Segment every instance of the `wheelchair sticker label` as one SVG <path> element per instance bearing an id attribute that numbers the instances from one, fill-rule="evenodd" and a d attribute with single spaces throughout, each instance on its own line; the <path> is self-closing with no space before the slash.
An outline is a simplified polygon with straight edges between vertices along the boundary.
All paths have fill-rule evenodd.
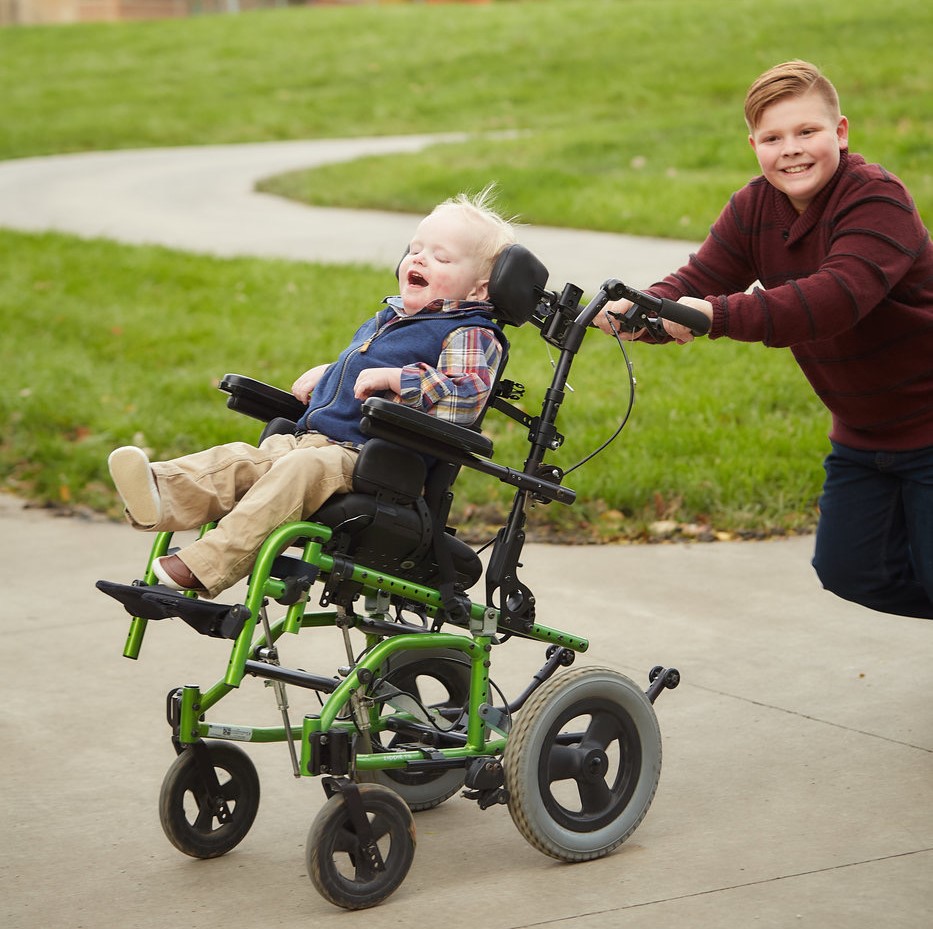
<path id="1" fill-rule="evenodd" d="M 220 725 L 209 725 L 207 733 L 208 737 L 218 738 L 237 741 L 252 741 L 253 729 L 244 727 Z"/>

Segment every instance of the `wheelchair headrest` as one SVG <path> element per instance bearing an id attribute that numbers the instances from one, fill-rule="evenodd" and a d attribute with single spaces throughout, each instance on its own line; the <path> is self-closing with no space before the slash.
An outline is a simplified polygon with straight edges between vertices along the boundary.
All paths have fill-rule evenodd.
<path id="1" fill-rule="evenodd" d="M 491 273 L 488 289 L 490 302 L 496 307 L 496 315 L 500 322 L 518 326 L 529 320 L 538 304 L 548 280 L 548 270 L 531 251 L 519 244 L 509 245 L 498 257 Z"/>
<path id="2" fill-rule="evenodd" d="M 544 291 L 549 276 L 547 268 L 534 254 L 522 245 L 515 243 L 505 248 L 498 256 L 491 271 L 489 285 L 489 300 L 496 309 L 495 318 L 505 324 L 520 326 L 530 319 Z M 399 277 L 400 261 L 395 273 Z M 407 248 L 402 257 L 408 254 Z"/>

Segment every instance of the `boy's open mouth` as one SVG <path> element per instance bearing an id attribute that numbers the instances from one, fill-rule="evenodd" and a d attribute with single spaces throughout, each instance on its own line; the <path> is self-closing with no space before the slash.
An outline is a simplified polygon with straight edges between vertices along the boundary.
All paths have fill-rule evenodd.
<path id="1" fill-rule="evenodd" d="M 407 278 L 409 285 L 421 287 L 427 286 L 427 281 L 420 273 L 414 270 L 409 270 Z"/>
<path id="2" fill-rule="evenodd" d="M 796 165 L 782 169 L 783 173 L 793 175 L 803 173 L 813 166 L 809 164 L 802 164 L 800 165 Z"/>

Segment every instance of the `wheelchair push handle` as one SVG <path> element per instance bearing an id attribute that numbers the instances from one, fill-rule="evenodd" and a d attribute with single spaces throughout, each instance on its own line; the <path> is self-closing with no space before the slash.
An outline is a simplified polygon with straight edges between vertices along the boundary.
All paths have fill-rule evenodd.
<path id="1" fill-rule="evenodd" d="M 708 334 L 711 322 L 703 312 L 683 304 L 636 290 L 617 280 L 609 280 L 604 283 L 602 288 L 609 296 L 610 300 L 627 299 L 635 305 L 625 314 L 612 314 L 631 329 L 641 328 L 659 319 L 667 319 L 686 327 L 696 336 Z"/>

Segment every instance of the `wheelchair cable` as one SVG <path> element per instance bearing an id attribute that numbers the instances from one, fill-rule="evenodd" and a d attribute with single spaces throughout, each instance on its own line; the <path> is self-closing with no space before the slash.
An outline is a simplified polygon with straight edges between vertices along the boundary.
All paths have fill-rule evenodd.
<path id="1" fill-rule="evenodd" d="M 508 721 L 509 729 L 511 729 L 512 721 L 512 712 L 510 708 L 509 702 L 501 688 L 490 678 L 488 682 L 490 689 L 495 690 L 502 702 L 503 711 Z"/>
<path id="2" fill-rule="evenodd" d="M 545 348 L 548 358 L 549 363 L 553 371 L 556 371 L 556 364 L 551 353 L 550 347 L 546 341 L 545 343 Z M 575 393 L 575 389 L 568 381 L 565 385 L 566 389 L 571 393 Z"/>
<path id="3" fill-rule="evenodd" d="M 616 327 L 611 318 L 609 318 L 609 325 L 622 353 L 628 374 L 629 384 L 629 398 L 627 408 L 622 420 L 613 434 L 595 450 L 562 473 L 565 476 L 590 461 L 608 447 L 620 434 L 627 424 L 634 406 L 636 389 L 636 380 L 633 366 L 620 335 L 620 330 Z M 480 554 L 488 548 L 496 541 L 492 538 L 475 551 Z M 548 358 L 553 369 L 555 365 L 548 348 Z M 568 384 L 568 389 L 573 392 L 573 388 Z"/>
<path id="4" fill-rule="evenodd" d="M 636 390 L 636 380 L 634 373 L 633 365 L 625 348 L 624 342 L 621 338 L 619 329 L 615 325 L 610 317 L 608 318 L 610 327 L 624 357 L 629 381 L 629 399 L 627 408 L 623 418 L 615 432 L 596 449 L 571 467 L 562 472 L 567 475 L 591 460 L 607 448 L 620 434 L 628 422 L 634 406 Z"/>
<path id="5" fill-rule="evenodd" d="M 393 706 L 392 699 L 402 697 L 408 698 L 421 712 L 423 718 L 418 721 L 433 728 L 438 732 L 444 733 L 452 731 L 467 710 L 467 704 L 463 704 L 459 709 L 459 715 L 457 719 L 449 721 L 450 725 L 446 729 L 437 722 L 440 713 L 437 707 L 429 707 L 420 699 L 413 694 L 395 685 L 388 682 L 387 678 L 381 678 L 381 688 L 377 696 L 380 700 Z M 396 707 L 404 711 L 405 707 Z M 441 714 L 440 718 L 447 720 Z M 356 726 L 358 732 L 360 727 Z M 457 709 L 455 706 L 450 709 Z"/>

